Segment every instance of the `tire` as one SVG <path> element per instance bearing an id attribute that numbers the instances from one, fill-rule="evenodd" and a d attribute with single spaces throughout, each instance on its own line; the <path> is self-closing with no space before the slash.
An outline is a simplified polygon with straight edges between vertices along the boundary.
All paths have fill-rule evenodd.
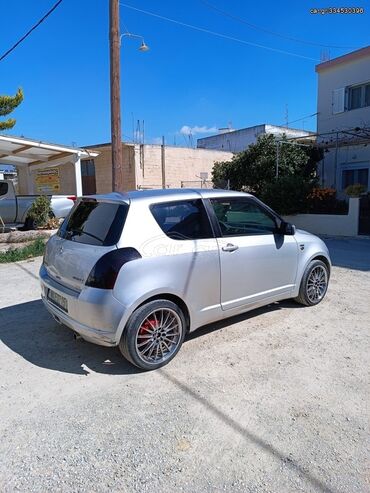
<path id="1" fill-rule="evenodd" d="M 123 356 L 134 365 L 144 370 L 153 370 L 164 366 L 170 362 L 176 355 L 180 349 L 184 339 L 186 330 L 186 324 L 184 315 L 180 308 L 174 303 L 164 299 L 149 302 L 135 310 L 128 321 L 123 333 L 119 344 L 119 348 Z"/>
<path id="2" fill-rule="evenodd" d="M 36 225 L 34 219 L 27 217 L 25 221 L 24 225 L 22 229 L 24 231 L 34 230 Z"/>
<path id="3" fill-rule="evenodd" d="M 326 294 L 330 275 L 328 267 L 322 260 L 312 260 L 307 266 L 302 277 L 299 294 L 294 300 L 298 303 L 307 306 L 313 306 L 319 304 L 324 298 Z"/>

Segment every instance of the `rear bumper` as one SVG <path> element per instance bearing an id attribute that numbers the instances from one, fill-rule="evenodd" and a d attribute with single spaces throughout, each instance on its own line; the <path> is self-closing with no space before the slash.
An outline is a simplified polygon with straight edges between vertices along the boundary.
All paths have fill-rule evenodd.
<path id="1" fill-rule="evenodd" d="M 40 269 L 41 295 L 44 305 L 57 321 L 67 326 L 88 341 L 99 345 L 108 346 L 114 346 L 118 344 L 117 330 L 125 311 L 124 306 L 113 297 L 111 291 L 92 288 L 85 288 L 78 292 L 58 283 L 49 276 L 43 264 Z M 68 303 L 68 313 L 60 308 L 47 298 L 47 294 L 50 289 L 67 299 Z"/>

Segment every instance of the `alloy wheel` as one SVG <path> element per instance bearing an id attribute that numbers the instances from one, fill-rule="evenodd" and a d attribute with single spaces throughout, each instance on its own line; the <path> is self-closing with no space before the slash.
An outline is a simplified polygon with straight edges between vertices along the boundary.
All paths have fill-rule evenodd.
<path id="1" fill-rule="evenodd" d="M 308 276 L 306 286 L 307 296 L 312 303 L 318 303 L 325 295 L 328 283 L 328 278 L 327 271 L 324 266 L 320 265 L 316 265 L 312 270 Z"/>
<path id="2" fill-rule="evenodd" d="M 165 361 L 170 358 L 177 348 L 181 340 L 183 325 L 181 319 L 175 311 L 169 308 L 157 309 L 150 313 L 142 322 L 136 336 L 136 348 L 138 356 L 146 363 L 157 364 Z"/>

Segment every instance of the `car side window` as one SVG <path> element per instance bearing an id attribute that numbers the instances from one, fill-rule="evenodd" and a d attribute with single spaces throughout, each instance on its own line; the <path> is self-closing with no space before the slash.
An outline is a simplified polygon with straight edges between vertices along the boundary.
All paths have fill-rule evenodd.
<path id="1" fill-rule="evenodd" d="M 153 204 L 150 208 L 153 215 L 158 224 L 164 233 L 172 239 L 177 240 L 190 240 L 212 238 L 213 234 L 207 213 L 201 199 L 191 200 Z"/>
<path id="2" fill-rule="evenodd" d="M 0 185 L 0 196 L 6 195 L 8 191 L 8 183 L 4 182 L 1 182 Z"/>
<path id="3" fill-rule="evenodd" d="M 252 199 L 236 198 L 220 198 L 218 199 L 211 199 L 211 203 L 220 226 L 221 232 L 224 237 L 271 234 L 275 232 L 277 227 L 275 219 L 256 202 Z"/>

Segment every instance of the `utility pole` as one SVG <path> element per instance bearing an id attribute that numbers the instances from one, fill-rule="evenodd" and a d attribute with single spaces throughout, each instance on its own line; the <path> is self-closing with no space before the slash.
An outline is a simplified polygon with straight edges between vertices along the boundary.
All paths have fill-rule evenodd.
<path id="1" fill-rule="evenodd" d="M 121 123 L 120 90 L 120 40 L 119 17 L 119 0 L 109 0 L 110 42 L 110 93 L 111 115 L 111 135 L 112 157 L 112 191 L 123 191 L 123 173 L 122 150 Z"/>
<path id="2" fill-rule="evenodd" d="M 161 161 L 162 179 L 162 188 L 165 189 L 166 187 L 166 182 L 165 163 L 165 140 L 164 136 L 162 136 L 161 153 Z"/>

